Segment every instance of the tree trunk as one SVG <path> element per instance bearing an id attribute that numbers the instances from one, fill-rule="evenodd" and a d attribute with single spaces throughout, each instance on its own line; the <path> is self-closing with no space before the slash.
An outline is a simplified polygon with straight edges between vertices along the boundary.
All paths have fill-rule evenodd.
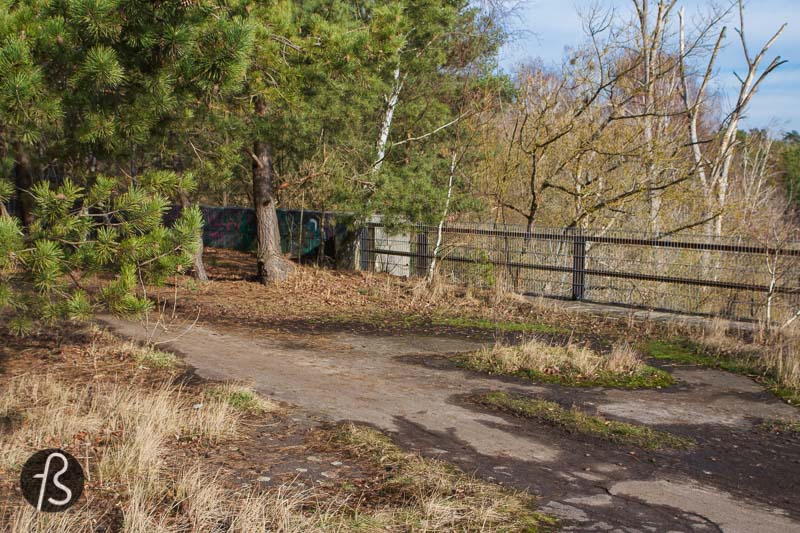
<path id="1" fill-rule="evenodd" d="M 347 222 L 347 230 L 342 238 L 335 237 L 335 254 L 334 263 L 337 270 L 355 270 L 360 268 L 356 260 L 356 255 L 360 241 L 361 232 L 357 230 L 353 223 L 352 219 L 342 219 L 337 215 L 336 224 Z M 361 253 L 365 253 L 362 249 Z"/>
<path id="2" fill-rule="evenodd" d="M 376 160 L 373 166 L 373 172 L 377 173 L 380 169 L 386 155 L 386 151 L 394 113 L 403 87 L 403 80 L 401 79 L 399 66 L 393 71 L 393 77 L 394 81 L 391 94 L 386 99 L 386 107 L 377 144 L 377 153 Z"/>
<path id="3" fill-rule="evenodd" d="M 279 228 L 275 202 L 273 194 L 273 172 L 271 151 L 267 143 L 256 141 L 253 147 L 253 196 L 256 219 L 257 239 L 257 278 L 260 283 L 265 284 L 286 279 L 293 268 L 292 264 L 282 256 L 281 252 Z"/>
<path id="4" fill-rule="evenodd" d="M 33 184 L 33 175 L 29 157 L 25 149 L 20 142 L 14 142 L 14 156 L 15 160 L 14 169 L 14 174 L 15 184 L 18 202 L 18 213 L 24 227 L 28 229 L 33 223 L 34 198 L 29 192 Z"/>
<path id="5" fill-rule="evenodd" d="M 431 261 L 427 278 L 428 283 L 432 282 L 435 274 L 436 264 L 438 257 L 440 253 L 443 239 L 443 227 L 447 218 L 452 197 L 454 177 L 456 169 L 457 159 L 457 152 L 454 150 L 451 160 L 447 195 L 444 209 L 437 230 L 437 240 L 434 248 L 432 260 Z"/>
<path id="6" fill-rule="evenodd" d="M 203 258 L 204 247 L 202 234 L 198 237 L 197 244 L 197 250 L 194 256 L 193 263 L 193 275 L 196 280 L 203 282 L 209 281 L 204 265 Z M 180 198 L 183 209 L 188 209 L 191 204 L 186 194 L 181 189 L 180 194 Z"/>

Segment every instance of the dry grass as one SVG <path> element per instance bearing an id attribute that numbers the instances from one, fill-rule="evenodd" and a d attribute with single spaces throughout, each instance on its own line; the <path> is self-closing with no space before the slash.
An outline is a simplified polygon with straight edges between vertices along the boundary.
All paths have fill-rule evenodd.
<path id="1" fill-rule="evenodd" d="M 566 385 L 587 386 L 603 386 L 629 388 L 654 387 L 666 386 L 672 383 L 672 379 L 666 372 L 646 366 L 638 354 L 627 344 L 616 344 L 609 355 L 599 354 L 587 346 L 570 342 L 564 345 L 548 343 L 536 338 L 532 338 L 518 345 L 506 345 L 498 342 L 492 347 L 485 348 L 476 352 L 464 360 L 466 366 L 475 370 L 496 374 L 524 376 L 536 380 L 547 381 Z"/>
<path id="2" fill-rule="evenodd" d="M 640 355 L 629 345 L 625 343 L 614 344 L 611 354 L 604 362 L 605 369 L 610 372 L 617 374 L 633 374 L 641 371 L 644 365 Z"/>
<path id="3" fill-rule="evenodd" d="M 2 436 L 0 444 L 8 450 L 18 450 L 17 454 L 4 452 L 2 465 L 7 468 L 19 466 L 16 456 L 28 454 L 44 445 L 69 446 L 75 438 L 90 435 L 104 436 L 115 431 L 128 436 L 119 443 L 120 450 L 125 447 L 142 448 L 136 443 L 147 442 L 149 447 L 167 436 L 181 438 L 199 438 L 214 442 L 235 434 L 238 416 L 226 402 L 216 400 L 193 404 L 191 400 L 183 397 L 179 388 L 166 384 L 153 391 L 144 391 L 134 386 L 94 384 L 84 385 L 67 385 L 51 375 L 41 375 L 25 375 L 11 379 L 0 395 L 0 412 L 12 422 L 13 431 Z M 126 455 L 126 459 L 138 458 L 138 453 Z"/>
<path id="4" fill-rule="evenodd" d="M 671 328 L 670 334 L 664 334 L 647 342 L 647 349 L 652 357 L 680 362 L 686 364 L 706 366 L 754 377 L 774 393 L 791 404 L 800 405 L 800 340 L 796 331 L 787 329 L 767 329 L 762 327 L 751 331 L 741 329 L 726 320 L 717 318 L 703 327 Z"/>
<path id="5" fill-rule="evenodd" d="M 354 463 L 371 465 L 370 481 L 381 475 L 387 460 L 404 463 L 379 486 L 369 484 L 382 495 L 357 489 L 307 489 L 290 482 L 265 491 L 262 487 L 246 493 L 203 459 L 204 450 L 223 449 L 267 413 L 285 411 L 241 384 L 229 383 L 182 387 L 173 384 L 174 372 L 140 363 L 149 359 L 144 349 L 94 331 L 86 349 L 87 379 L 65 379 L 65 367 L 46 365 L 47 374 L 26 373 L 0 379 L 0 482 L 10 486 L 24 460 L 35 450 L 53 446 L 66 449 L 81 461 L 87 474 L 87 489 L 78 504 L 67 513 L 39 513 L 17 498 L 0 501 L 0 532 L 94 532 L 99 527 L 127 533 L 151 533 L 284 531 L 288 532 L 448 530 L 521 530 L 509 524 L 528 524 L 533 529 L 537 523 L 526 496 L 512 494 L 499 487 L 475 482 L 452 468 L 402 452 L 374 430 L 351 428 L 345 446 Z M 115 374 L 109 364 L 126 364 L 139 378 L 110 380 Z"/>
<path id="6" fill-rule="evenodd" d="M 321 513 L 306 510 L 314 504 L 306 492 L 286 486 L 261 494 L 250 493 L 244 494 L 233 493 L 219 481 L 217 474 L 207 474 L 200 465 L 184 469 L 173 482 L 168 480 L 153 490 L 138 483 L 133 484 L 130 493 L 130 498 L 123 512 L 123 520 L 120 530 L 125 533 L 171 533 L 216 531 L 230 533 L 247 533 L 259 531 L 320 531 Z"/>
<path id="7" fill-rule="evenodd" d="M 179 441 L 191 441 L 212 444 L 236 435 L 239 425 L 239 413 L 224 400 L 203 397 L 202 393 L 177 387 L 168 381 L 154 387 L 131 383 L 111 383 L 104 381 L 66 383 L 57 373 L 40 374 L 30 373 L 6 379 L 0 391 L 0 417 L 7 430 L 0 435 L 0 471 L 13 472 L 36 450 L 53 447 L 69 450 L 82 461 L 88 480 L 98 490 L 115 492 L 126 501 L 122 513 L 122 531 L 166 531 L 167 512 L 159 517 L 155 510 L 164 507 L 164 471 L 167 452 Z M 90 495 L 83 506 L 67 513 L 53 515 L 33 513 L 23 504 L 0 510 L 0 519 L 8 519 L 7 531 L 92 531 L 99 517 Z M 117 342 L 113 349 L 114 353 L 127 352 L 127 359 L 139 361 L 146 349 Z"/>
<path id="8" fill-rule="evenodd" d="M 271 412 L 281 412 L 281 407 L 277 402 L 264 398 L 259 395 L 249 386 L 233 382 L 227 382 L 222 384 L 211 386 L 206 392 L 206 396 L 214 401 L 222 402 L 237 410 L 249 413 L 261 414 Z"/>
<path id="9" fill-rule="evenodd" d="M 583 375 L 590 376 L 596 374 L 605 364 L 604 358 L 596 354 L 587 347 L 570 343 L 566 345 L 555 345 L 533 338 L 520 345 L 510 346 L 499 343 L 493 347 L 485 348 L 478 352 L 477 357 L 490 361 L 499 368 L 500 372 L 512 374 L 525 369 L 530 369 L 545 373 L 561 373 L 575 371 Z"/>
<path id="10" fill-rule="evenodd" d="M 443 308 L 451 308 L 455 305 L 462 309 L 467 309 L 479 307 L 483 304 L 482 300 L 475 296 L 475 288 L 451 282 L 447 277 L 441 274 L 439 268 L 430 281 L 426 278 L 421 278 L 414 281 L 404 281 L 394 276 L 382 275 L 385 280 L 384 287 L 387 291 L 387 295 L 397 295 L 401 296 L 404 291 L 410 292 L 411 297 L 404 302 L 389 298 L 384 302 L 385 308 L 390 309 L 399 304 L 414 312 L 421 313 L 428 311 L 439 311 Z M 490 298 L 493 293 L 487 293 Z"/>
<path id="11" fill-rule="evenodd" d="M 162 369 L 167 369 L 176 368 L 179 364 L 178 358 L 172 353 L 159 350 L 149 347 L 142 346 L 129 342 L 120 347 L 121 351 L 128 353 L 141 365 L 151 368 Z"/>
<path id="12" fill-rule="evenodd" d="M 764 363 L 775 375 L 777 381 L 783 386 L 795 390 L 800 394 L 800 346 L 795 342 L 781 342 L 772 348 L 764 351 L 763 358 Z"/>
<path id="13" fill-rule="evenodd" d="M 19 467 L 30 454 L 39 449 L 71 443 L 74 436 L 83 432 L 98 432 L 103 426 L 102 416 L 91 409 L 91 400 L 81 393 L 80 389 L 60 382 L 50 375 L 22 375 L 9 381 L 0 392 L 0 416 L 11 429 L 0 436 L 0 468 L 7 469 Z"/>
<path id="14" fill-rule="evenodd" d="M 536 338 L 532 338 L 518 345 L 506 345 L 500 342 L 491 347 L 483 348 L 471 356 L 469 360 L 473 367 L 489 369 L 494 373 L 515 375 L 520 373 L 541 376 L 563 377 L 566 381 L 572 379 L 581 380 L 603 379 L 610 376 L 625 377 L 635 377 L 641 375 L 647 368 L 637 352 L 627 344 L 617 344 L 609 355 L 599 354 L 587 346 L 579 345 L 571 342 L 564 345 L 548 343 Z"/>
<path id="15" fill-rule="evenodd" d="M 698 343 L 703 350 L 714 355 L 745 361 L 762 368 L 782 387 L 793 390 L 800 396 L 800 341 L 793 330 L 767 330 L 762 328 L 754 333 L 751 340 L 746 339 L 741 333 L 734 330 L 726 320 L 716 319 L 698 337 Z"/>
<path id="16" fill-rule="evenodd" d="M 451 465 L 440 461 L 425 459 L 415 454 L 405 452 L 397 447 L 383 434 L 371 428 L 349 424 L 342 427 L 337 439 L 356 453 L 373 456 L 391 475 L 384 485 L 384 491 L 396 495 L 400 501 L 408 502 L 406 507 L 385 507 L 373 515 L 373 530 L 430 531 L 532 531 L 551 520 L 533 511 L 531 496 L 506 490 L 496 485 L 485 483 L 465 474 Z"/>
<path id="17" fill-rule="evenodd" d="M 747 347 L 742 339 L 729 334 L 731 330 L 731 325 L 730 321 L 716 316 L 712 321 L 702 328 L 700 336 L 700 342 L 708 349 L 720 352 L 724 352 L 733 350 L 740 351 L 747 348 Z"/>
<path id="18" fill-rule="evenodd" d="M 702 349 L 712 354 L 737 358 L 751 361 L 773 375 L 774 379 L 782 386 L 800 391 L 800 342 L 795 331 L 789 329 L 781 330 L 760 328 L 752 336 L 752 340 L 748 340 L 727 321 L 716 317 L 700 334 L 698 343 Z"/>
<path id="19" fill-rule="evenodd" d="M 35 510 L 31 505 L 18 506 L 9 518 L 8 522 L 2 530 L 11 533 L 91 533 L 95 530 L 90 512 L 84 507 L 73 509 L 65 513 L 41 513 Z"/>

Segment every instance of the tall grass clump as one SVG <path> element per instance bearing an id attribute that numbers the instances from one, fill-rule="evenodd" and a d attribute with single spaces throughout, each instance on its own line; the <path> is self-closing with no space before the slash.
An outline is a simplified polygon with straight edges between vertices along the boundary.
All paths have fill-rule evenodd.
<path id="1" fill-rule="evenodd" d="M 532 338 L 518 345 L 507 345 L 500 343 L 482 349 L 462 359 L 462 364 L 471 369 L 494 374 L 524 377 L 534 380 L 573 386 L 599 386 L 629 388 L 663 387 L 673 383 L 673 379 L 667 372 L 646 365 L 635 351 L 626 344 L 615 345 L 610 354 L 601 354 L 584 345 L 579 345 L 572 342 L 565 344 L 552 344 L 536 338 Z"/>

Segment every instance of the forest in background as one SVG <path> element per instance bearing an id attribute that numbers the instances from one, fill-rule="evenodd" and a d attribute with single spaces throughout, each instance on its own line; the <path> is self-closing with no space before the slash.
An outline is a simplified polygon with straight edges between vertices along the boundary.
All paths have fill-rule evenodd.
<path id="1" fill-rule="evenodd" d="M 585 38 L 566 50 L 559 67 L 532 61 L 508 73 L 497 66 L 500 47 L 515 35 L 514 5 L 498 0 L 359 0 L 274 1 L 216 0 L 0 0 L 0 199 L 5 204 L 0 221 L 2 265 L 8 275 L 22 264 L 41 297 L 24 305 L 46 314 L 73 314 L 90 306 L 84 292 L 64 289 L 63 279 L 108 269 L 118 277 L 103 295 L 109 306 L 132 312 L 149 304 L 128 294 L 142 279 L 192 267 L 203 278 L 198 203 L 256 207 L 258 278 L 264 283 L 285 277 L 292 267 L 280 254 L 276 206 L 348 213 L 356 226 L 377 213 L 389 224 L 471 221 L 609 230 L 645 230 L 658 236 L 689 232 L 783 244 L 797 237 L 796 213 L 800 192 L 800 137 L 797 132 L 741 131 L 740 123 L 762 83 L 785 62 L 769 53 L 786 26 L 776 19 L 774 37 L 765 43 L 748 40 L 746 7 L 739 0 L 710 4 L 701 14 L 686 14 L 678 0 L 631 0 L 626 9 L 589 8 L 582 15 Z M 739 93 L 725 96 L 719 91 L 717 57 L 723 45 L 740 49 Z M 175 228 L 163 228 L 159 216 L 170 202 L 188 207 Z M 60 294 L 69 304 L 53 304 L 52 294 Z M 4 300 L 15 299 L 6 284 Z"/>

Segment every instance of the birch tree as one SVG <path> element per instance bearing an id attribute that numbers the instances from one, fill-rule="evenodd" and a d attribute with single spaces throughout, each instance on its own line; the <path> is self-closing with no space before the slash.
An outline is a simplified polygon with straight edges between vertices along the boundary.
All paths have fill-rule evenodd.
<path id="1" fill-rule="evenodd" d="M 698 177 L 707 201 L 707 212 L 718 210 L 713 229 L 715 236 L 723 236 L 724 213 L 728 202 L 731 166 L 734 159 L 740 122 L 757 91 L 770 74 L 786 62 L 777 55 L 762 67 L 769 51 L 786 28 L 786 24 L 781 25 L 755 55 L 751 54 L 745 32 L 745 12 L 743 0 L 737 0 L 739 26 L 736 30 L 746 69 L 744 76 L 738 75 L 739 87 L 733 107 L 728 110 L 717 128 L 713 129 L 709 135 L 702 136 L 698 123 L 711 112 L 708 93 L 718 56 L 727 34 L 727 27 L 722 27 L 708 57 L 702 74 L 694 77 L 687 66 L 688 49 L 686 43 L 685 16 L 682 10 L 679 14 L 682 93 L 688 121 L 688 138 Z"/>

